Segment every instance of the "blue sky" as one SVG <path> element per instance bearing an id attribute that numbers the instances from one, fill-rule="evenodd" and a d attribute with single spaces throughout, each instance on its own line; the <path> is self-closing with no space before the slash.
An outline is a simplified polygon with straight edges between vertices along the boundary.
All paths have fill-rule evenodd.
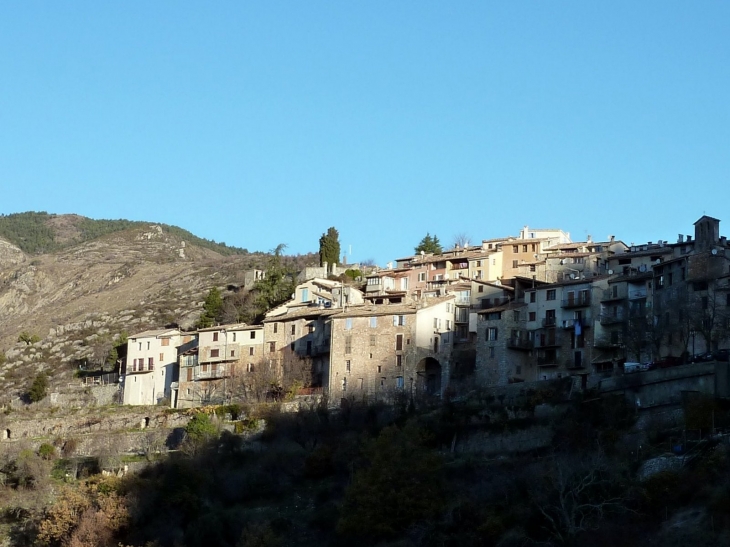
<path id="1" fill-rule="evenodd" d="M 705 212 L 730 223 L 727 206 L 730 195 L 730 3 L 724 2 L 256 2 L 55 2 L 6 2 L 0 6 L 0 214 L 32 210 L 162 222 L 181 226 L 200 236 L 255 250 L 268 250 L 283 242 L 293 254 L 317 250 L 319 237 L 330 225 L 338 228 L 344 250 L 352 246 L 351 261 L 372 258 L 380 263 L 409 254 L 427 231 L 449 244 L 457 233 L 467 233 L 474 241 L 516 233 L 523 225 L 564 228 L 576 240 L 614 235 L 628 243 L 675 239 L 678 233 L 692 233 L 692 223 Z"/>

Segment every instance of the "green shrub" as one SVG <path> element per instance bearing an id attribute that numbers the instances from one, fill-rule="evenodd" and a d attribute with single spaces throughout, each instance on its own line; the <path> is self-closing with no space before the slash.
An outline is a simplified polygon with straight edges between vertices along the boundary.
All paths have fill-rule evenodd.
<path id="1" fill-rule="evenodd" d="M 34 379 L 28 391 L 28 399 L 32 402 L 38 402 L 45 398 L 48 392 L 49 382 L 47 375 L 41 371 Z"/>
<path id="2" fill-rule="evenodd" d="M 51 460 L 56 454 L 56 449 L 52 444 L 48 443 L 42 443 L 38 450 L 38 454 L 42 459 L 47 460 Z"/>

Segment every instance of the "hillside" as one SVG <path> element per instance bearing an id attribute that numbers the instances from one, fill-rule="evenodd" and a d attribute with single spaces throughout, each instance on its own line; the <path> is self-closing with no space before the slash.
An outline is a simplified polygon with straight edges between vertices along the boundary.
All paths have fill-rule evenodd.
<path id="1" fill-rule="evenodd" d="M 63 215 L 50 214 L 45 212 L 26 212 L 0 216 L 0 236 L 27 254 L 35 255 L 55 252 L 77 244 L 93 240 L 109 234 L 147 226 L 150 222 L 122 220 L 96 220 L 73 214 Z M 158 223 L 164 232 L 196 246 L 214 251 L 222 255 L 242 255 L 249 254 L 247 250 L 200 238 L 181 228 Z"/>
<path id="2" fill-rule="evenodd" d="M 55 384 L 69 381 L 79 363 L 98 358 L 123 331 L 131 334 L 153 327 L 174 323 L 190 329 L 198 318 L 206 292 L 213 287 L 243 286 L 246 269 L 265 266 L 268 255 L 260 253 L 253 254 L 206 242 L 181 229 L 162 225 L 111 221 L 114 225 L 88 224 L 89 219 L 71 215 L 56 216 L 43 213 L 28 213 L 0 218 L 0 231 L 12 232 L 13 240 L 0 240 L 0 351 L 6 356 L 4 365 L 0 354 L 0 387 L 6 398 L 19 395 L 39 369 L 49 372 Z M 31 344 L 17 342 L 22 331 L 37 336 L 41 341 Z M 17 231 L 18 224 L 3 222 L 12 217 L 26 221 L 29 232 Z M 90 225 L 97 226 L 97 233 L 83 227 Z"/>

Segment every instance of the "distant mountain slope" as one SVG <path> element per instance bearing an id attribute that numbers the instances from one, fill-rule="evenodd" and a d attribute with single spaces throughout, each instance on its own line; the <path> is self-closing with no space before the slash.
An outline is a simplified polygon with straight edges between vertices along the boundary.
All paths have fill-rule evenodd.
<path id="1" fill-rule="evenodd" d="M 63 215 L 50 214 L 45 212 L 26 212 L 0 216 L 0 237 L 8 241 L 29 255 L 36 255 L 54 252 L 113 233 L 148 226 L 149 222 L 123 220 L 96 220 L 73 214 Z M 196 246 L 212 250 L 224 256 L 249 254 L 247 250 L 200 238 L 181 228 L 162 224 L 157 224 L 166 232 Z"/>
<path id="2" fill-rule="evenodd" d="M 123 221 L 93 221 L 77 215 L 51 215 L 44 213 L 24 213 L 0 217 L 0 405 L 21 394 L 38 371 L 47 371 L 54 386 L 72 384 L 79 363 L 95 361 L 123 331 L 130 334 L 171 324 L 187 329 L 192 328 L 202 310 L 202 303 L 211 287 L 217 286 L 226 297 L 236 295 L 245 282 L 247 270 L 266 267 L 271 255 L 264 253 L 249 253 L 197 238 L 185 230 L 158 224 Z M 317 254 L 311 254 L 283 257 L 285 264 L 295 270 L 317 262 Z M 23 331 L 41 339 L 32 345 L 17 341 Z"/>

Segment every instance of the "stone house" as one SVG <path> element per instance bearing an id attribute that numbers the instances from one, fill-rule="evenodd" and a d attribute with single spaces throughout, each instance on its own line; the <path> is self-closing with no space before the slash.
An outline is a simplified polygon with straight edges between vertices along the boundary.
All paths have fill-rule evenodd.
<path id="1" fill-rule="evenodd" d="M 125 368 L 121 381 L 123 386 L 123 404 L 136 405 L 155 405 L 167 399 L 171 399 L 171 385 L 176 380 L 177 366 L 177 348 L 182 343 L 183 337 L 178 329 L 161 329 L 141 332 L 128 338 Z"/>
<path id="2" fill-rule="evenodd" d="M 453 345 L 454 295 L 423 299 L 417 302 L 373 304 L 348 308 L 330 317 L 331 327 L 331 343 L 328 390 L 330 404 L 337 405 L 343 399 L 362 399 L 389 398 L 399 393 L 415 396 L 420 395 L 440 396 L 448 385 L 451 353 Z"/>
<path id="3" fill-rule="evenodd" d="M 200 329 L 197 333 L 197 344 L 190 348 L 180 348 L 177 408 L 186 408 L 209 404 L 221 404 L 228 400 L 236 391 L 236 378 L 241 375 L 253 373 L 257 362 L 263 356 L 263 327 L 259 325 L 232 324 Z"/>

